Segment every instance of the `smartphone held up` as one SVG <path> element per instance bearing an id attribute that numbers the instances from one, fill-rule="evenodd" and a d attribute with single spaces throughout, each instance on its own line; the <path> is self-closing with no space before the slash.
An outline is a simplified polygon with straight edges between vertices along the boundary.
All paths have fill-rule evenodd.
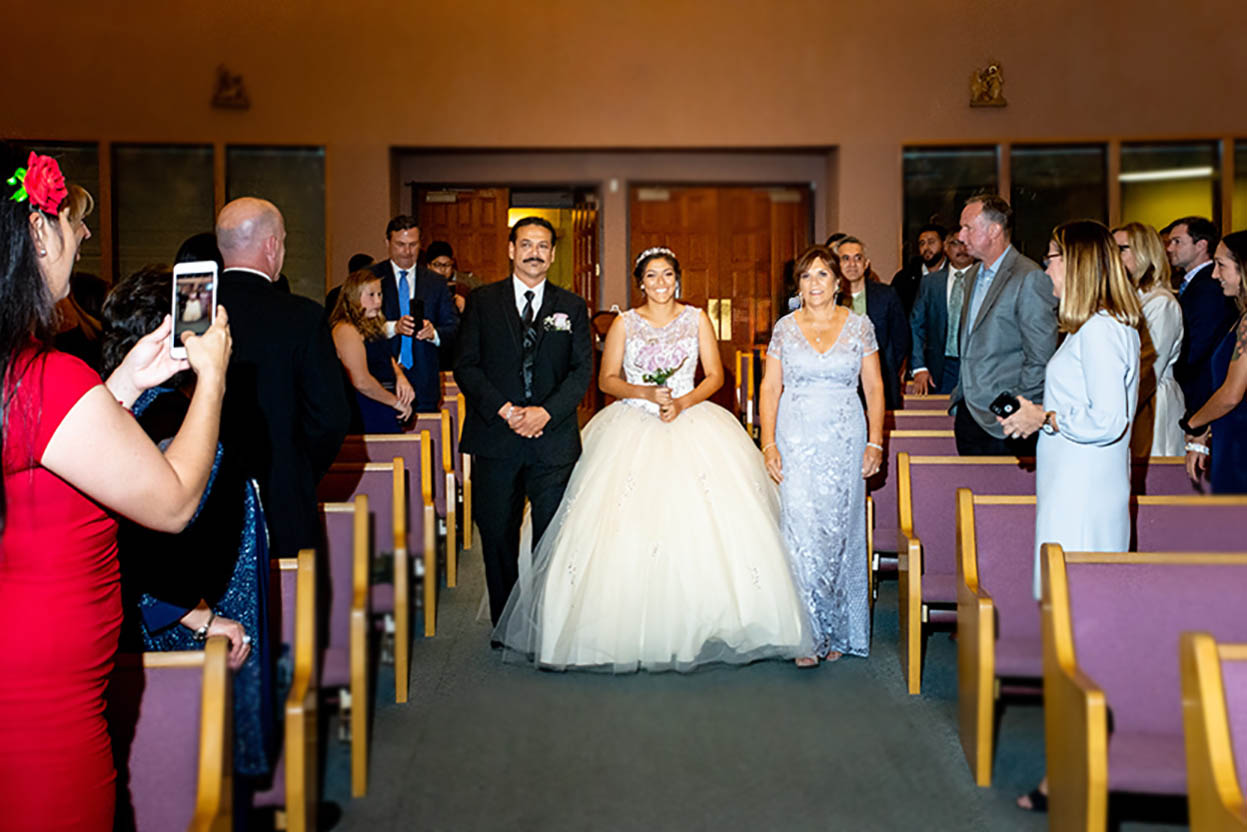
<path id="1" fill-rule="evenodd" d="M 175 264 L 174 268 L 171 310 L 173 324 L 170 343 L 170 352 L 173 358 L 186 359 L 186 350 L 182 343 L 182 333 L 188 331 L 201 336 L 214 322 L 217 305 L 218 265 L 213 261 L 196 261 Z"/>

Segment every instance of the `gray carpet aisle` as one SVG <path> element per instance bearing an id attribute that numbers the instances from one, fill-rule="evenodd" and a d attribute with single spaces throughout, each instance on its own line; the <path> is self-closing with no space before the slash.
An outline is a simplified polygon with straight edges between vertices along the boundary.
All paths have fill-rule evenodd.
<path id="1" fill-rule="evenodd" d="M 974 787 L 956 735 L 956 645 L 943 633 L 930 640 L 924 696 L 906 695 L 896 654 L 896 584 L 885 581 L 876 610 L 873 655 L 799 671 L 789 663 L 773 662 L 680 675 L 550 673 L 505 663 L 488 646 L 488 625 L 474 620 L 484 579 L 478 550 L 462 555 L 459 587 L 441 592 L 437 637 L 415 641 L 410 702 L 394 705 L 392 672 L 386 667 L 378 678 L 368 796 L 352 801 L 349 796 L 349 754 L 337 740 L 329 740 L 325 798 L 342 806 L 341 832 L 405 830 L 1046 830 L 1046 818 L 1015 810 L 1012 799 L 1035 784 L 1042 773 L 1042 716 L 1038 705 L 1015 705 L 1005 712 L 994 787 Z M 1128 822 L 1121 830 L 1164 830 L 1185 828 Z"/>

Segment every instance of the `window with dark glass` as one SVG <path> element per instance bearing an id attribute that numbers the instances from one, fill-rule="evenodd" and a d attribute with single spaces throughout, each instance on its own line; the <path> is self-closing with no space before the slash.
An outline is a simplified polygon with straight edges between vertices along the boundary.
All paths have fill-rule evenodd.
<path id="1" fill-rule="evenodd" d="M 1010 150 L 1011 189 L 1010 202 L 1015 212 L 1014 246 L 1036 261 L 1043 259 L 1053 228 L 1071 219 L 1092 219 L 1108 223 L 1107 152 L 1105 145 L 1015 145 Z"/>
<path id="2" fill-rule="evenodd" d="M 979 193 L 998 193 L 998 153 L 995 146 L 961 146 L 957 147 L 906 147 L 903 152 L 904 201 L 903 256 L 905 262 L 916 255 L 916 239 L 919 227 L 929 222 L 937 222 L 952 230 L 958 228 L 960 215 L 966 199 Z"/>
<path id="3" fill-rule="evenodd" d="M 320 147 L 286 147 L 230 146 L 226 153 L 227 199 L 249 196 L 261 197 L 275 204 L 283 215 L 287 234 L 285 262 L 283 268 L 292 292 L 323 302 L 326 290 L 325 227 L 325 182 L 324 149 Z"/>
<path id="4" fill-rule="evenodd" d="M 214 226 L 214 192 L 213 149 L 207 145 L 113 145 L 113 183 L 116 279 L 122 279 L 148 264 L 172 264 L 182 242 L 192 235 L 212 230 Z"/>

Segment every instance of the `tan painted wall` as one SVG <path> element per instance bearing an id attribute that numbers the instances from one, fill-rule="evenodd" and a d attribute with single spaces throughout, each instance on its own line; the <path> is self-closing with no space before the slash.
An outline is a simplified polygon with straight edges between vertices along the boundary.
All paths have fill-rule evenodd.
<path id="1" fill-rule="evenodd" d="M 882 271 L 894 265 L 900 219 L 900 147 L 905 142 L 1018 139 L 1083 139 L 1246 134 L 1241 0 L 918 0 L 569 0 L 426 2 L 247 0 L 171 3 L 148 0 L 67 0 L 40 17 L 25 13 L 35 35 L 7 37 L 0 61 L 4 105 L 0 133 L 20 138 L 326 144 L 329 250 L 334 264 L 355 251 L 376 249 L 394 197 L 390 148 L 635 148 L 840 147 L 826 211 L 867 240 Z M 966 106 L 968 75 L 991 58 L 1003 62 L 1008 109 L 972 110 Z M 249 112 L 215 111 L 208 106 L 216 65 L 244 75 L 253 106 Z"/>

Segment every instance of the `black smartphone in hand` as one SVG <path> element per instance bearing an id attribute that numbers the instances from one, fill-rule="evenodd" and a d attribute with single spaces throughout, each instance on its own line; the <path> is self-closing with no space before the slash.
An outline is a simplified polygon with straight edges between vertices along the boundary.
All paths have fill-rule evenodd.
<path id="1" fill-rule="evenodd" d="M 1002 418 L 1007 418 L 1017 412 L 1020 407 L 1020 403 L 1016 396 L 1008 392 L 1003 392 L 989 404 L 989 410 L 996 415 Z"/>

